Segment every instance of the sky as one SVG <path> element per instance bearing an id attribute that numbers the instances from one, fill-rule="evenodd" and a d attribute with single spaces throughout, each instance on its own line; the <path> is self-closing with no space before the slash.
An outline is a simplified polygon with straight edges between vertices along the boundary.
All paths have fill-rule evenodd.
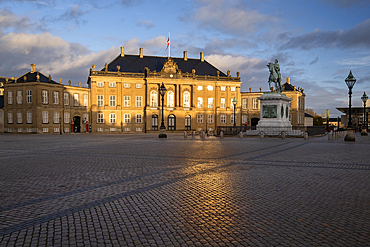
<path id="1" fill-rule="evenodd" d="M 353 89 L 352 106 L 362 106 L 361 97 L 365 90 L 370 96 L 370 0 L 302 0 L 298 1 L 278 0 L 154 0 L 107 0 L 103 1 L 91 0 L 87 1 L 53 0 L 0 0 L 0 76 L 19 77 L 30 70 L 30 64 L 35 62 L 37 70 L 57 81 L 61 78 L 65 85 L 70 79 L 75 86 L 81 81 L 82 86 L 86 86 L 89 70 L 94 63 L 99 70 L 120 54 L 120 47 L 124 46 L 125 54 L 139 55 L 139 48 L 143 48 L 144 55 L 157 56 L 167 56 L 166 45 L 169 32 L 171 41 L 171 57 L 183 57 L 183 51 L 187 51 L 189 58 L 200 58 L 200 52 L 204 52 L 205 59 L 223 72 L 230 70 L 232 77 L 239 71 L 242 83 L 241 91 L 259 91 L 260 86 L 267 92 L 269 72 L 266 64 L 278 59 L 284 83 L 289 76 L 292 85 L 303 88 L 306 95 L 306 108 L 312 108 L 318 115 L 329 109 L 330 117 L 336 117 L 342 115 L 335 107 L 348 107 L 348 90 L 345 80 L 351 70 L 357 80 Z"/>

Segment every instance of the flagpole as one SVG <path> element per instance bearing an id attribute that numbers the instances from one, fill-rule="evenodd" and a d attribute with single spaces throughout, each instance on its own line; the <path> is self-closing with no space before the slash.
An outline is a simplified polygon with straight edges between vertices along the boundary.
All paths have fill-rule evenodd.
<path id="1" fill-rule="evenodd" d="M 170 57 L 170 31 L 168 37 L 169 43 L 168 56 L 169 59 Z"/>

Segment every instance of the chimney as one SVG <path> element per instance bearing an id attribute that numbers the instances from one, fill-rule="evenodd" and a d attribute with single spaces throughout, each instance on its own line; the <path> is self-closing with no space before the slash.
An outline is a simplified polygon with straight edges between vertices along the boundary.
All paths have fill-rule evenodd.
<path id="1" fill-rule="evenodd" d="M 184 51 L 183 53 L 184 55 L 184 59 L 183 57 L 184 61 L 187 61 L 187 51 Z"/>
<path id="2" fill-rule="evenodd" d="M 290 84 L 290 77 L 286 77 L 286 83 L 289 84 Z"/>
<path id="3" fill-rule="evenodd" d="M 262 87 L 260 87 L 260 92 L 262 92 Z"/>
<path id="4" fill-rule="evenodd" d="M 251 87 L 249 88 L 250 92 L 252 92 L 252 88 Z"/>
<path id="5" fill-rule="evenodd" d="M 140 58 L 143 58 L 143 48 L 140 48 Z"/>
<path id="6" fill-rule="evenodd" d="M 124 48 L 125 47 L 121 46 L 121 57 L 124 57 Z"/>
<path id="7" fill-rule="evenodd" d="M 36 70 L 36 64 L 30 64 L 31 66 L 31 73 L 34 73 Z"/>
<path id="8" fill-rule="evenodd" d="M 200 54 L 200 58 L 201 62 L 204 62 L 204 52 L 201 52 Z"/>

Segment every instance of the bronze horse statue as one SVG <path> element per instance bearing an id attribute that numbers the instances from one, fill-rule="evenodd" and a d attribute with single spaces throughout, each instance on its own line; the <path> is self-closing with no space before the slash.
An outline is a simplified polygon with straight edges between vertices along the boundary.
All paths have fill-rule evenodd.
<path id="1" fill-rule="evenodd" d="M 273 88 L 271 86 L 271 82 L 274 82 L 275 84 L 275 88 L 277 93 L 281 93 L 283 90 L 281 83 L 282 79 L 282 76 L 280 72 L 280 67 L 278 63 L 278 61 L 276 58 L 275 63 L 276 64 L 270 63 L 268 63 L 267 67 L 268 67 L 270 72 L 269 81 L 269 87 L 272 92 Z"/>

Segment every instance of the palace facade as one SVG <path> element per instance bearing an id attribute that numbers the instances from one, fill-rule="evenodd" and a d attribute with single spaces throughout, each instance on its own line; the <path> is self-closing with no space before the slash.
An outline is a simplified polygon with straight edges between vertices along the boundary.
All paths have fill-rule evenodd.
<path id="1" fill-rule="evenodd" d="M 232 101 L 236 99 L 235 112 L 236 125 L 257 125 L 260 115 L 258 97 L 263 94 L 262 89 L 257 92 L 240 92 L 241 82 L 238 71 L 235 77 L 230 75 L 229 71 L 225 74 L 206 61 L 202 51 L 199 59 L 188 58 L 186 50 L 181 58 L 150 56 L 144 56 L 142 47 L 137 55 L 126 55 L 122 46 L 121 52 L 114 60 L 106 64 L 102 70 L 96 70 L 94 64 L 90 70 L 87 82 L 88 87 L 72 86 L 70 80 L 67 86 L 62 84 L 62 80 L 56 81 L 36 70 L 36 66 L 32 63 L 30 71 L 18 78 L 0 78 L 4 92 L 2 96 L 3 104 L 0 120 L 0 131 L 8 133 L 52 133 L 85 132 L 116 133 L 139 133 L 158 132 L 161 124 L 161 118 L 162 100 L 159 92 L 159 88 L 162 82 L 167 90 L 163 99 L 164 121 L 167 131 L 202 130 L 214 130 L 221 126 L 232 126 L 234 122 L 234 105 Z M 290 109 L 290 117 L 293 126 L 298 125 L 304 126 L 304 108 L 305 96 L 303 89 L 292 86 L 288 77 L 284 87 L 284 93 L 292 99 Z"/>

